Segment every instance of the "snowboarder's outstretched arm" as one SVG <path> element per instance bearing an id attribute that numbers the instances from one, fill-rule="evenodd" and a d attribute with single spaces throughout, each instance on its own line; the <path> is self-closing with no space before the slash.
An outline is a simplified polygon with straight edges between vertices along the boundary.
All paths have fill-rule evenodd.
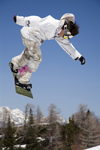
<path id="1" fill-rule="evenodd" d="M 74 47 L 69 41 L 70 40 L 65 39 L 61 37 L 57 36 L 56 38 L 55 36 L 55 39 L 57 42 L 62 48 L 65 52 L 71 56 L 73 60 L 79 60 L 81 63 L 81 65 L 85 64 L 85 59 Z"/>
<path id="2" fill-rule="evenodd" d="M 30 26 L 34 27 L 35 25 L 37 27 L 38 26 L 38 22 L 42 19 L 40 17 L 36 16 L 32 16 L 26 17 L 15 15 L 13 18 L 14 22 L 19 25 L 24 26 L 30 27 Z"/>

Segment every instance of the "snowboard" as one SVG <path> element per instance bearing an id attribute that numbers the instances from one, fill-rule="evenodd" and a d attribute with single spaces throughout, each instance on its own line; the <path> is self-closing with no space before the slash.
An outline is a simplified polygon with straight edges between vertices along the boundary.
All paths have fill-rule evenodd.
<path id="1" fill-rule="evenodd" d="M 19 86 L 15 85 L 15 89 L 16 93 L 17 93 L 24 96 L 31 98 L 33 98 L 33 94 L 32 93 L 30 89 L 30 91 L 26 90 Z M 13 73 L 12 72 L 14 80 L 14 85 L 15 83 L 15 74 Z M 11 61 L 9 64 L 9 68 L 11 63 Z"/>

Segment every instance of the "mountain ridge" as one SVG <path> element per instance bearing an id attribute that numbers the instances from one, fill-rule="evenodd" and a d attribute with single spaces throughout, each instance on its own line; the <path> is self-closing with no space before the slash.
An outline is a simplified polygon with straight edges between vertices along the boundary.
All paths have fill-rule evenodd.
<path id="1" fill-rule="evenodd" d="M 2 122 L 5 121 L 7 121 L 7 119 L 10 115 L 11 121 L 15 123 L 15 126 L 20 126 L 24 125 L 25 115 L 25 113 L 19 109 L 18 108 L 14 109 L 10 109 L 10 108 L 6 106 L 2 106 L 1 108 L 0 106 L 0 126 L 2 126 Z M 59 124 L 64 124 L 68 122 L 63 118 L 63 117 L 59 115 L 58 118 L 57 122 L 61 123 Z M 47 120 L 47 116 L 44 116 L 41 118 L 43 124 L 44 123 L 49 123 L 45 120 Z"/>

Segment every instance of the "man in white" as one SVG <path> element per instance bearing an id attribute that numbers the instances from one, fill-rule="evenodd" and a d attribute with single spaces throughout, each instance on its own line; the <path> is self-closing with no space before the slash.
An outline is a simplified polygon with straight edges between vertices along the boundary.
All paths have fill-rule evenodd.
<path id="1" fill-rule="evenodd" d="M 68 40 L 79 33 L 79 28 L 77 24 L 75 22 L 75 18 L 73 14 L 69 13 L 67 13 L 62 16 L 60 20 L 55 19 L 51 16 L 50 15 L 44 18 L 41 18 L 37 16 L 24 17 L 15 15 L 14 18 L 13 18 L 16 23 L 17 24 L 23 26 L 23 27 L 21 30 L 21 35 L 25 49 L 20 55 L 13 58 L 12 57 L 11 65 L 10 67 L 12 72 L 16 74 L 15 79 L 15 84 L 27 90 L 29 90 L 33 87 L 32 86 L 30 83 L 30 78 L 32 74 L 33 71 L 34 73 L 37 69 L 39 65 L 39 64 L 42 60 L 42 56 L 41 52 L 40 47 L 44 40 L 46 40 L 55 39 L 65 52 L 69 54 L 74 60 L 80 60 L 82 65 L 85 64 L 85 60 L 83 56 L 78 52 Z"/>

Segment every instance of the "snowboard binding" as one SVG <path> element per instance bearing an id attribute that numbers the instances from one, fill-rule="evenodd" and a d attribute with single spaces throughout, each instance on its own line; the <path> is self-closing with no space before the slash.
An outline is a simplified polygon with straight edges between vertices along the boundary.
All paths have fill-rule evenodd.
<path id="1" fill-rule="evenodd" d="M 15 77 L 15 85 L 19 86 L 24 89 L 28 91 L 30 91 L 32 87 L 32 84 L 23 84 L 19 82 L 16 76 Z"/>

